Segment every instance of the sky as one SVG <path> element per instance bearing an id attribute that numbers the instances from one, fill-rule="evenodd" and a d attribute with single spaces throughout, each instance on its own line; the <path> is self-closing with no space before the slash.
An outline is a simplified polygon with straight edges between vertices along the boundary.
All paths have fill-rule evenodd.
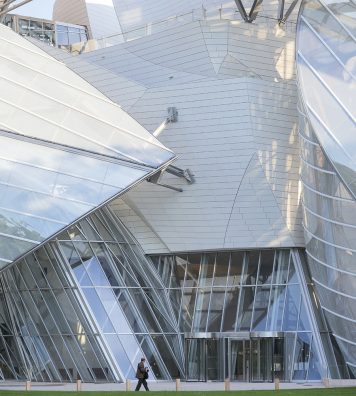
<path id="1" fill-rule="evenodd" d="M 52 19 L 52 15 L 53 5 L 55 0 L 31 0 L 33 1 L 13 11 L 15 12 L 12 13 L 23 15 L 30 16 L 47 19 Z"/>

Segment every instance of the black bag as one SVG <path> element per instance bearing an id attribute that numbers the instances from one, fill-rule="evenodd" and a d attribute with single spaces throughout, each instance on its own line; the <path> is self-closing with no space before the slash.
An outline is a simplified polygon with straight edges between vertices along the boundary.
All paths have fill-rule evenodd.
<path id="1" fill-rule="evenodd" d="M 149 375 L 147 369 L 144 373 L 144 379 L 148 379 Z"/>

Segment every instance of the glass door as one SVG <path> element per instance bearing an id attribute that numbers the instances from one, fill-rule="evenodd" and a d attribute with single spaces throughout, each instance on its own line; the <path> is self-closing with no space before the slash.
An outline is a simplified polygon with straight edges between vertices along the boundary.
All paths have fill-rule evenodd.
<path id="1" fill-rule="evenodd" d="M 238 340 L 230 339 L 229 347 L 230 365 L 230 377 L 232 381 L 250 381 L 250 340 Z"/>
<path id="2" fill-rule="evenodd" d="M 207 376 L 207 380 L 210 381 L 217 381 L 221 378 L 219 378 L 219 374 L 221 367 L 221 363 L 219 357 L 220 357 L 219 350 L 219 341 L 215 339 L 207 339 L 206 342 L 206 358 Z"/>
<path id="3" fill-rule="evenodd" d="M 285 375 L 284 374 L 284 338 L 274 338 L 273 355 L 274 378 L 277 378 L 281 380 L 284 380 Z"/>
<path id="4" fill-rule="evenodd" d="M 251 381 L 254 382 L 273 382 L 273 338 L 257 338 L 255 339 L 251 339 Z"/>
<path id="5" fill-rule="evenodd" d="M 190 339 L 185 339 L 186 363 L 186 371 L 187 381 L 206 381 L 206 344 L 205 339 Z"/>
<path id="6" fill-rule="evenodd" d="M 223 356 L 224 356 L 223 349 L 224 351 L 223 342 L 218 339 L 209 339 L 189 338 L 185 340 L 186 373 L 187 381 L 218 381 L 223 380 L 224 363 Z"/>

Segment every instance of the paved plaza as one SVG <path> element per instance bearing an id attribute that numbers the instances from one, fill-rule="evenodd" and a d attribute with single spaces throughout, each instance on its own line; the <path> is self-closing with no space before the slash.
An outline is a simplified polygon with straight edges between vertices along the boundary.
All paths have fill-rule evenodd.
<path id="1" fill-rule="evenodd" d="M 220 391 L 224 390 L 225 382 L 181 382 L 180 387 L 182 391 Z M 259 383 L 237 382 L 230 382 L 230 388 L 232 391 L 245 390 L 271 390 L 275 389 L 275 383 Z M 31 383 L 31 390 L 46 391 L 53 390 L 64 391 L 76 391 L 76 384 L 46 383 Z M 109 384 L 102 384 L 82 383 L 82 391 L 126 391 L 126 383 L 120 384 L 115 383 Z M 300 389 L 321 388 L 325 388 L 325 383 L 321 382 L 300 382 L 296 383 L 280 383 L 280 389 Z M 172 381 L 162 381 L 156 382 L 152 381 L 148 381 L 150 390 L 155 391 L 176 391 L 176 383 Z M 25 382 L 13 382 L 7 381 L 0 384 L 0 390 L 25 390 Z M 330 387 L 356 387 L 356 380 L 329 380 Z M 131 390 L 134 390 L 137 381 L 131 381 Z"/>

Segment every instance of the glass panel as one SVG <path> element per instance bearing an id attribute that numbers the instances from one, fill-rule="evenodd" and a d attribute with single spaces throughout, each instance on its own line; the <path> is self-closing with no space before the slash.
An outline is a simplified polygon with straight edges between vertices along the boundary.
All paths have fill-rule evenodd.
<path id="1" fill-rule="evenodd" d="M 107 278 L 101 266 L 99 261 L 97 257 L 92 257 L 92 258 L 84 262 L 84 265 L 90 278 L 95 286 L 109 286 L 109 283 Z"/>
<path id="2" fill-rule="evenodd" d="M 181 360 L 182 354 L 181 349 L 182 351 L 180 340 L 181 336 L 179 335 L 164 335 L 167 340 L 167 341 L 174 353 L 174 359 L 173 358 L 173 357 L 169 356 L 169 358 L 174 360 L 177 359 Z M 182 378 L 182 374 L 178 367 L 177 363 L 175 362 L 173 366 L 172 364 L 168 364 L 167 367 L 169 371 L 172 378 Z M 166 360 L 163 355 L 163 360 L 166 361 Z M 175 368 L 173 372 L 173 367 L 174 367 Z"/>
<path id="3" fill-rule="evenodd" d="M 290 255 L 289 251 L 281 250 L 283 251 L 280 251 L 276 252 L 276 261 L 274 270 L 272 283 L 275 284 L 284 284 L 287 282 L 288 276 L 289 254 Z"/>
<path id="4" fill-rule="evenodd" d="M 284 369 L 284 347 L 285 343 L 283 338 L 274 338 L 273 341 L 273 374 L 274 378 L 278 378 L 280 380 L 284 380 L 285 376 Z"/>
<path id="5" fill-rule="evenodd" d="M 215 254 L 203 254 L 202 257 L 201 271 L 200 272 L 199 286 L 203 287 L 207 287 L 212 285 L 214 271 L 215 261 Z"/>
<path id="6" fill-rule="evenodd" d="M 130 361 L 125 353 L 125 349 L 122 345 L 117 335 L 105 335 L 105 339 L 110 347 L 110 350 L 113 355 L 125 378 L 133 379 L 135 378 L 136 368 L 137 367 L 133 368 Z"/>
<path id="7" fill-rule="evenodd" d="M 256 292 L 254 304 L 254 309 L 252 325 L 252 331 L 265 331 L 266 327 L 267 319 L 267 314 L 270 296 L 270 286 L 256 287 Z"/>
<path id="8" fill-rule="evenodd" d="M 221 380 L 221 373 L 222 365 L 220 353 L 221 348 L 220 347 L 220 341 L 213 339 L 206 339 L 206 361 L 207 381 L 214 381 Z"/>
<path id="9" fill-rule="evenodd" d="M 3 244 L 1 259 L 6 260 L 12 260 L 61 229 L 67 224 L 86 213 L 94 207 L 118 193 L 123 188 L 142 177 L 147 172 L 143 169 L 133 169 L 94 158 L 52 147 L 45 147 L 33 142 L 14 139 L 12 135 L 0 136 L 0 143 L 6 153 L 6 159 L 0 158 L 1 163 L 7 164 L 1 174 L 11 185 L 4 185 L 0 200 L 0 206 L 5 209 L 0 215 L 3 219 L 2 233 L 8 233 L 9 237 L 2 236 L 0 240 Z M 104 169 L 104 177 L 96 178 L 96 172 L 90 171 L 97 168 Z M 102 233 L 106 230 L 103 226 L 95 217 L 96 225 Z M 28 100 L 35 106 L 39 106 L 36 100 Z M 18 237 L 25 239 L 12 241 L 10 237 Z M 87 222 L 81 221 L 81 227 L 85 227 Z M 28 176 L 24 182 L 23 173 Z M 103 236 L 108 237 L 107 231 Z M 7 170 L 11 166 L 11 173 Z M 90 229 L 86 226 L 86 233 Z M 92 234 L 85 235 L 92 238 Z"/>
<path id="10" fill-rule="evenodd" d="M 111 324 L 108 320 L 108 316 L 96 292 L 94 288 L 83 288 L 82 290 L 93 313 L 99 327 L 103 330 L 105 325 L 105 331 L 109 333 L 115 333 L 115 331 Z"/>
<path id="11" fill-rule="evenodd" d="M 186 367 L 187 375 L 187 379 L 193 381 L 206 381 L 206 361 L 205 340 L 201 339 L 186 339 L 186 359 L 187 369 Z"/>
<path id="12" fill-rule="evenodd" d="M 263 338 L 259 339 L 251 339 L 251 366 L 252 382 L 271 382 L 273 369 L 272 364 L 272 343 L 273 339 Z"/>
<path id="13" fill-rule="evenodd" d="M 155 336 L 153 337 L 152 337 L 156 347 L 165 365 L 170 373 L 174 373 L 174 377 L 175 376 L 179 373 L 179 369 L 176 363 L 174 358 L 172 356 L 170 349 L 167 345 L 167 342 L 163 336 Z"/>
<path id="14" fill-rule="evenodd" d="M 135 301 L 136 309 L 140 312 L 145 312 L 143 319 L 144 320 L 149 332 L 157 333 L 161 331 L 156 320 L 153 316 L 150 309 L 147 304 L 142 294 L 141 290 L 130 289 L 129 292 L 131 296 L 131 298 Z"/>
<path id="15" fill-rule="evenodd" d="M 188 262 L 187 268 L 185 284 L 185 287 L 193 287 L 197 286 L 200 270 L 201 259 L 201 255 L 197 254 L 195 255 L 189 255 L 188 258 L 189 264 Z"/>
<path id="16" fill-rule="evenodd" d="M 258 277 L 258 284 L 270 284 L 272 279 L 274 260 L 274 252 L 272 249 L 271 251 L 267 250 L 268 251 L 262 251 L 261 254 L 260 265 Z"/>
<path id="17" fill-rule="evenodd" d="M 253 307 L 254 296 L 255 288 L 253 287 L 243 287 L 241 290 L 240 296 L 239 309 L 237 321 L 237 331 L 250 331 Z"/>
<path id="18" fill-rule="evenodd" d="M 184 332 L 188 332 L 192 331 L 191 324 L 192 326 L 192 318 L 193 316 L 197 289 L 185 288 L 183 291 L 182 305 L 182 309 L 180 321 L 180 327 Z"/>
<path id="19" fill-rule="evenodd" d="M 172 274 L 173 267 L 175 266 L 175 257 L 173 256 L 152 256 L 150 257 L 153 263 L 159 274 L 159 275 L 163 282 L 166 287 L 169 287 L 170 285 Z M 183 281 L 184 279 L 184 272 L 183 274 Z"/>
<path id="20" fill-rule="evenodd" d="M 245 341 L 231 340 L 230 348 L 231 364 L 230 370 L 231 372 L 231 380 L 234 381 L 236 380 L 241 381 L 247 381 L 248 377 L 246 374 L 246 367 L 249 363 L 249 348 L 247 352 L 244 347 Z M 248 364 L 246 363 L 248 359 Z"/>
<path id="21" fill-rule="evenodd" d="M 230 259 L 230 253 L 226 253 L 218 252 L 217 255 L 216 259 L 216 263 L 214 279 L 214 286 L 226 286 Z"/>
<path id="22" fill-rule="evenodd" d="M 300 289 L 299 285 L 289 285 L 287 289 L 286 302 L 285 301 L 284 315 L 282 331 L 295 331 L 297 328 L 299 309 L 301 302 L 301 296 Z"/>
<path id="23" fill-rule="evenodd" d="M 294 362 L 294 369 L 293 380 L 305 380 L 307 373 L 309 361 L 310 345 L 311 335 L 308 333 L 298 333 L 297 335 Z"/>
<path id="24" fill-rule="evenodd" d="M 236 319 L 237 311 L 238 301 L 240 290 L 239 288 L 235 288 L 231 289 L 226 290 L 226 298 L 224 312 L 224 319 L 223 324 L 222 331 L 235 331 L 236 323 L 237 317 Z"/>
<path id="25" fill-rule="evenodd" d="M 240 285 L 243 266 L 244 254 L 244 252 L 232 252 L 231 255 L 231 260 L 229 274 L 228 282 L 228 286 L 235 286 Z"/>
<path id="26" fill-rule="evenodd" d="M 170 287 L 183 287 L 184 278 L 185 276 L 185 272 L 187 265 L 187 260 L 186 256 L 176 256 L 175 261 L 175 265 L 174 265 L 172 273 L 172 277 Z"/>
<path id="27" fill-rule="evenodd" d="M 269 306 L 268 318 L 266 328 L 267 331 L 281 331 L 283 319 L 283 313 L 285 300 L 286 288 L 285 286 L 272 286 L 271 295 L 270 308 Z"/>
<path id="28" fill-rule="evenodd" d="M 140 333 L 144 332 L 144 326 L 141 318 L 137 315 L 135 310 L 129 298 L 127 290 L 118 289 L 114 289 L 115 294 L 116 294 L 122 310 L 125 317 L 134 333 Z M 114 324 L 117 319 L 114 320 Z"/>
<path id="29" fill-rule="evenodd" d="M 209 304 L 210 300 L 211 293 L 210 289 L 198 289 L 197 291 L 195 311 L 194 312 L 194 320 L 193 324 L 192 331 L 206 331 L 207 320 Z"/>
<path id="30" fill-rule="evenodd" d="M 307 379 L 310 380 L 321 380 L 321 365 L 319 359 L 318 353 L 316 349 L 316 344 L 314 338 L 311 344 L 309 361 L 308 374 Z"/>
<path id="31" fill-rule="evenodd" d="M 311 328 L 308 314 L 306 309 L 305 304 L 302 297 L 301 301 L 300 316 L 299 314 L 298 329 L 300 331 L 311 331 Z M 319 331 L 321 331 L 321 328 L 319 328 Z"/>
<path id="32" fill-rule="evenodd" d="M 210 304 L 208 321 L 207 332 L 219 332 L 221 327 L 222 318 L 223 310 L 225 295 L 225 290 L 214 289 L 211 295 L 211 300 Z"/>
<path id="33" fill-rule="evenodd" d="M 258 268 L 259 260 L 259 252 L 253 251 L 251 252 L 247 252 L 246 254 L 246 258 L 244 270 L 243 280 L 243 284 L 250 285 L 254 285 L 256 284 Z"/>
<path id="34" fill-rule="evenodd" d="M 140 340 L 142 337 L 141 346 L 141 347 L 152 370 L 156 378 L 158 379 L 162 378 L 160 363 L 156 361 L 156 351 L 154 345 L 153 347 L 153 342 L 150 336 L 138 336 L 136 337 Z M 137 363 L 136 366 L 137 368 Z"/>

